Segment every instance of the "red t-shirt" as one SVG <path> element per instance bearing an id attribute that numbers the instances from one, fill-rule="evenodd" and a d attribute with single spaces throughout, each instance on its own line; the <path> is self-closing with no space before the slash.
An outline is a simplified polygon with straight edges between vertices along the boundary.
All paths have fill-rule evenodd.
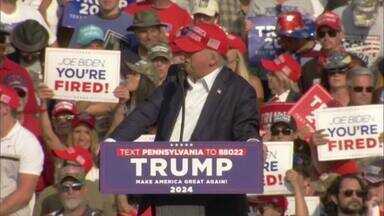
<path id="1" fill-rule="evenodd" d="M 124 7 L 124 12 L 128 13 L 132 15 L 139 12 L 152 9 L 157 12 L 157 16 L 158 15 L 160 20 L 163 24 L 167 25 L 167 29 L 168 36 L 170 35 L 174 35 L 178 29 L 179 29 L 190 24 L 192 20 L 191 15 L 184 9 L 178 6 L 177 4 L 173 3 L 168 7 L 164 9 L 160 9 L 153 7 L 151 3 L 145 1 L 143 2 L 136 3 L 132 4 L 129 4 L 125 9 Z"/>
<path id="2" fill-rule="evenodd" d="M 4 65 L 0 65 L 0 83 L 4 83 L 4 81 L 8 76 L 15 75 L 20 75 L 25 81 L 27 86 L 26 86 L 28 90 L 28 98 L 24 111 L 24 113 L 29 114 L 37 113 L 39 112 L 39 108 L 37 102 L 35 94 L 35 90 L 34 88 L 32 79 L 30 75 L 26 70 L 16 63 L 12 61 L 7 58 L 5 58 L 3 64 Z"/>

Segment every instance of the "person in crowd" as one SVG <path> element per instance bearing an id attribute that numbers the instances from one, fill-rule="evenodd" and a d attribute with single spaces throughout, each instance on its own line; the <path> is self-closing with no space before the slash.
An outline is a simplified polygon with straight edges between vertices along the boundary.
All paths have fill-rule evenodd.
<path id="1" fill-rule="evenodd" d="M 373 102 L 377 104 L 384 104 L 384 56 L 380 58 L 379 58 L 372 68 L 372 70 L 376 72 L 377 76 L 376 90 L 375 90 L 373 98 Z"/>
<path id="2" fill-rule="evenodd" d="M 339 177 L 333 184 L 329 189 L 329 193 L 331 194 L 331 198 L 334 204 L 335 204 L 335 208 L 328 210 L 327 214 L 332 215 L 339 215 L 337 216 L 348 215 L 355 216 L 360 215 L 364 215 L 364 203 L 366 199 L 366 188 L 363 182 L 360 178 L 355 175 L 344 175 L 346 176 Z"/>
<path id="3" fill-rule="evenodd" d="M 313 84 L 319 84 L 321 81 L 323 67 L 326 61 L 327 57 L 331 54 L 335 52 L 340 52 L 344 51 L 343 45 L 343 41 L 344 35 L 342 27 L 342 22 L 339 16 L 332 12 L 327 11 L 321 15 L 316 19 L 316 37 L 321 46 L 321 49 L 318 57 L 312 59 L 302 66 L 303 73 L 300 82 L 300 86 L 303 92 L 307 91 Z"/>
<path id="4" fill-rule="evenodd" d="M 79 28 L 76 36 L 75 45 L 76 48 L 89 49 L 104 49 L 104 33 L 102 29 L 96 25 L 90 24 L 91 25 L 86 25 L 82 26 Z"/>
<path id="5" fill-rule="evenodd" d="M 194 23 L 199 22 L 206 22 L 219 24 L 219 3 L 215 0 L 202 1 L 200 0 L 195 0 L 193 1 L 192 2 L 192 9 L 191 13 L 193 16 L 193 21 Z"/>
<path id="6" fill-rule="evenodd" d="M 256 215 L 269 216 L 279 216 L 284 215 L 284 214 L 288 208 L 288 200 L 283 196 L 279 196 L 275 195 L 277 196 L 252 196 L 248 198 L 249 201 L 251 206 L 251 210 L 257 213 Z M 252 206 L 256 208 L 256 210 L 253 210 Z"/>
<path id="7" fill-rule="evenodd" d="M 352 68 L 352 59 L 351 55 L 345 52 L 335 52 L 331 54 L 326 60 L 322 74 L 322 84 L 331 94 L 334 99 L 343 106 L 347 106 L 349 103 L 349 92 L 347 84 L 347 75 L 348 71 Z"/>
<path id="8" fill-rule="evenodd" d="M 169 74 L 166 80 L 160 88 L 156 89 L 153 95 L 148 100 L 127 116 L 111 135 L 109 140 L 133 140 L 139 137 L 148 126 L 156 124 L 158 128 L 156 137 L 157 141 L 236 140 L 248 140 L 252 138 L 258 138 L 258 106 L 254 89 L 244 80 L 224 66 L 224 56 L 228 49 L 226 34 L 216 25 L 205 23 L 200 23 L 186 29 L 186 34 L 175 39 L 174 43 L 186 54 L 186 80 L 180 80 L 182 75 L 177 75 L 180 71 Z M 145 207 L 145 203 L 153 205 L 157 215 L 207 215 L 247 215 L 246 198 L 242 195 L 225 195 L 212 198 L 203 195 L 191 196 L 181 196 L 175 200 L 167 196 L 158 196 L 154 197 L 149 195 L 148 199 L 144 197 L 140 206 L 140 213 Z M 181 112 L 182 95 L 182 88 L 186 91 L 185 108 Z M 178 85 L 186 82 L 193 87 L 184 89 L 184 85 Z M 222 116 L 232 120 L 223 122 Z M 183 112 L 186 117 L 184 124 L 182 118 Z M 177 206 L 181 202 L 189 206 Z M 212 45 L 213 40 L 217 46 Z M 185 130 L 181 129 L 183 123 Z"/>
<path id="9" fill-rule="evenodd" d="M 172 0 L 145 0 L 143 1 L 139 1 L 135 3 L 131 4 L 124 8 L 124 12 L 133 15 L 140 12 L 151 10 L 158 16 L 161 23 L 166 26 L 165 32 L 167 37 L 175 35 L 177 31 L 181 28 L 190 24 L 191 22 L 191 17 L 187 11 L 171 1 Z"/>
<path id="10" fill-rule="evenodd" d="M 40 193 L 34 208 L 34 215 L 46 215 L 53 212 L 61 212 L 65 206 L 60 197 L 60 180 L 63 176 L 62 175 L 64 170 L 68 171 L 68 167 L 76 169 L 72 169 L 80 178 L 86 191 L 84 203 L 85 201 L 91 209 L 100 210 L 105 215 L 116 215 L 116 208 L 115 197 L 112 195 L 105 195 L 100 192 L 99 185 L 99 180 L 94 180 L 90 178 L 90 173 L 93 169 L 89 170 L 92 165 L 92 156 L 88 150 L 77 147 L 68 152 L 69 151 L 56 151 L 55 153 L 58 158 L 61 159 L 62 166 L 58 171 L 57 178 L 54 185 L 48 187 Z"/>
<path id="11" fill-rule="evenodd" d="M 158 15 L 154 11 L 150 10 L 139 12 L 134 15 L 134 20 L 132 26 L 129 27 L 129 30 L 133 30 L 139 41 L 138 55 L 143 59 L 147 59 L 148 55 L 148 48 L 156 43 L 163 42 L 167 42 L 167 37 L 164 28 L 167 26 L 160 22 Z"/>
<path id="12" fill-rule="evenodd" d="M 78 166 L 69 164 L 61 168 L 59 172 L 59 177 L 57 186 L 59 198 L 62 208 L 58 210 L 50 212 L 47 214 L 56 216 L 61 215 L 75 215 L 94 216 L 105 215 L 101 211 L 97 209 L 91 208 L 86 198 L 89 191 L 85 185 L 85 172 L 83 168 Z"/>
<path id="13" fill-rule="evenodd" d="M 383 56 L 384 50 L 384 24 L 380 21 L 384 20 L 384 15 L 383 2 L 379 0 L 351 0 L 349 4 L 335 9 L 332 11 L 341 18 L 345 36 L 344 45 L 346 49 L 358 56 L 364 61 L 366 65 L 370 67 L 378 58 Z"/>
<path id="14" fill-rule="evenodd" d="M 384 161 L 382 158 L 378 158 L 368 165 L 362 168 L 362 175 L 363 179 L 367 184 L 367 189 L 368 191 L 366 205 L 368 209 L 367 215 L 382 215 L 384 212 Z"/>
<path id="15" fill-rule="evenodd" d="M 268 77 L 268 83 L 272 93 L 274 96 L 267 102 L 295 102 L 301 97 L 298 87 L 297 83 L 301 75 L 301 69 L 299 63 L 294 59 L 292 55 L 288 54 L 282 54 L 274 60 L 262 59 L 261 63 L 265 69 L 269 72 Z"/>
<path id="16" fill-rule="evenodd" d="M 15 52 L 8 55 L 8 58 L 15 62 L 19 64 L 27 70 L 31 76 L 34 83 L 34 87 L 37 88 L 38 84 L 43 81 L 44 63 L 45 53 L 45 49 L 48 45 L 48 37 L 49 39 L 48 31 L 40 24 L 34 20 L 27 20 L 22 22 L 15 26 L 11 33 L 10 38 L 11 45 L 15 48 Z"/>
<path id="17" fill-rule="evenodd" d="M 53 129 L 55 133 L 58 137 L 61 142 L 61 143 L 65 143 L 67 139 L 72 127 L 71 122 L 78 113 L 75 103 L 71 101 L 58 101 L 54 106 L 51 115 Z"/>
<path id="18" fill-rule="evenodd" d="M 85 112 L 75 115 L 71 122 L 72 129 L 70 133 L 68 134 L 66 142 L 62 143 L 61 141 L 54 131 L 47 110 L 47 101 L 53 97 L 53 91 L 48 87 L 43 84 L 39 88 L 38 94 L 41 100 L 44 111 L 40 115 L 40 119 L 42 128 L 44 128 L 43 132 L 46 145 L 52 150 L 60 150 L 65 149 L 71 147 L 79 146 L 83 148 L 88 149 L 94 156 L 98 155 L 99 151 L 99 139 L 97 133 L 95 129 L 95 117 Z"/>
<path id="19" fill-rule="evenodd" d="M 20 104 L 20 100 L 15 90 L 4 85 L 0 85 L 0 113 L 1 117 L 0 126 L 1 146 L 0 157 L 1 163 L 0 167 L 1 171 L 0 186 L 1 184 L 0 203 L 0 215 L 9 215 L 13 214 L 24 215 L 31 215 L 34 201 L 34 193 L 37 182 L 43 168 L 44 154 L 40 145 L 35 136 L 21 125 L 16 118 L 16 111 Z"/>
<path id="20" fill-rule="evenodd" d="M 373 94 L 374 88 L 375 90 L 374 84 L 375 84 L 373 72 L 367 68 L 361 67 L 356 67 L 349 71 L 347 75 L 347 82 L 349 90 L 350 98 L 350 104 L 348 105 L 352 106 L 367 105 L 372 104 Z"/>
<path id="21" fill-rule="evenodd" d="M 132 16 L 122 13 L 119 7 L 119 0 L 100 0 L 100 10 L 98 14 L 90 15 L 80 20 L 76 26 L 70 42 L 68 47 L 76 47 L 76 41 L 78 37 L 77 35 L 79 30 L 82 26 L 93 25 L 97 26 L 102 29 L 104 38 L 106 39 L 105 43 L 108 43 L 108 40 L 113 40 L 120 39 L 127 46 L 121 48 L 125 48 L 134 50 L 137 49 L 137 40 L 134 36 L 132 32 L 128 32 L 126 29 L 131 26 L 133 21 Z M 117 35 L 117 38 L 113 38 Z"/>
<path id="22" fill-rule="evenodd" d="M 6 31 L 5 26 L 0 24 L 0 83 L 3 84 L 5 80 L 14 79 L 9 77 L 17 76 L 21 76 L 27 87 L 27 101 L 24 110 L 25 113 L 29 113 L 36 114 L 39 110 L 37 105 L 37 101 L 35 95 L 35 89 L 33 85 L 33 81 L 27 71 L 18 64 L 6 57 L 5 53 L 7 45 L 6 46 L 6 41 L 9 35 L 9 31 Z"/>
<path id="23" fill-rule="evenodd" d="M 26 4 L 21 1 L 13 0 L 0 0 L 0 17 L 1 23 L 3 23 L 11 30 L 16 26 L 24 21 L 29 19 L 37 21 L 40 24 L 46 29 L 49 35 L 49 40 L 48 45 L 55 45 L 56 40 L 56 36 L 49 28 L 47 24 L 42 16 L 38 10 Z"/>
<path id="24" fill-rule="evenodd" d="M 155 44 L 149 48 L 148 57 L 155 69 L 156 73 L 158 73 L 159 81 L 156 85 L 161 85 L 164 81 L 167 75 L 170 65 L 171 67 L 172 54 L 171 49 L 167 43 L 158 43 L 156 44 Z"/>
<path id="25" fill-rule="evenodd" d="M 313 50 L 316 44 L 315 37 L 316 34 L 315 29 L 315 22 L 310 18 L 304 18 L 302 13 L 298 11 L 282 12 L 277 18 L 276 31 L 278 42 L 281 47 L 281 52 L 287 52 L 293 55 L 294 58 L 298 61 L 300 65 L 304 65 L 311 58 L 315 57 L 319 54 Z"/>

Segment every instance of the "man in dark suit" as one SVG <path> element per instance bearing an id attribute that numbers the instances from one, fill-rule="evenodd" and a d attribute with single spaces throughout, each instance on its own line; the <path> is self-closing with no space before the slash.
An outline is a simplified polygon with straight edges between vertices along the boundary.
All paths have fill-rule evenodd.
<path id="1" fill-rule="evenodd" d="M 180 35 L 174 41 L 175 45 L 185 53 L 186 59 L 185 68 L 187 76 L 183 78 L 183 71 L 170 71 L 166 80 L 147 101 L 137 107 L 130 115 L 126 117 L 116 130 L 112 133 L 111 138 L 115 140 L 130 141 L 135 139 L 141 135 L 146 127 L 157 124 L 156 141 L 246 141 L 253 138 L 258 138 L 259 125 L 257 97 L 253 88 L 243 79 L 224 66 L 224 56 L 228 48 L 226 36 L 222 30 L 214 24 L 200 23 L 182 30 Z M 153 205 L 156 216 L 181 215 L 186 216 L 190 215 L 199 216 L 243 216 L 247 215 L 247 204 L 245 195 L 150 195 L 142 197 L 142 205 Z M 185 100 L 184 113 L 182 109 L 183 99 Z"/>

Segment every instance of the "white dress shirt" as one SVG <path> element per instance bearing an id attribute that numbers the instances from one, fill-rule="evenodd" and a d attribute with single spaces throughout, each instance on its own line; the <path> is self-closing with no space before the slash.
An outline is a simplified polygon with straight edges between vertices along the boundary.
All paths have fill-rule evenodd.
<path id="1" fill-rule="evenodd" d="M 189 141 L 198 121 L 200 115 L 209 93 L 210 89 L 211 89 L 216 78 L 220 71 L 221 71 L 222 67 L 219 67 L 213 71 L 202 78 L 194 82 L 192 78 L 188 76 L 187 80 L 190 86 L 186 93 L 185 102 L 185 121 L 184 126 L 183 141 Z M 179 113 L 172 132 L 170 139 L 170 141 L 174 142 L 178 142 L 180 137 L 181 125 L 182 112 L 180 108 Z"/>

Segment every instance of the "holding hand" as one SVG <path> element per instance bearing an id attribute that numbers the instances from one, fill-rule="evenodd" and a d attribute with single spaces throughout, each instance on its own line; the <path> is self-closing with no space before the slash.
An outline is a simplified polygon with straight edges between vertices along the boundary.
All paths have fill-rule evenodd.
<path id="1" fill-rule="evenodd" d="M 301 187 L 300 176 L 295 170 L 291 169 L 292 170 L 288 170 L 286 173 L 285 179 L 292 185 L 294 189 L 297 189 Z"/>
<path id="2" fill-rule="evenodd" d="M 113 91 L 115 97 L 119 98 L 119 104 L 123 104 L 127 102 L 130 98 L 130 93 L 128 88 L 126 84 L 120 84 L 114 91 L 114 93 Z"/>
<path id="3" fill-rule="evenodd" d="M 54 96 L 54 93 L 52 89 L 51 89 L 46 85 L 42 83 L 38 86 L 38 87 L 37 91 L 38 95 L 39 98 L 45 102 L 50 99 Z"/>
<path id="4" fill-rule="evenodd" d="M 315 146 L 323 145 L 328 143 L 329 141 L 329 139 L 327 139 L 329 136 L 323 132 L 326 130 L 323 129 L 321 130 L 319 130 L 315 131 L 315 132 L 312 138 L 312 144 Z"/>

